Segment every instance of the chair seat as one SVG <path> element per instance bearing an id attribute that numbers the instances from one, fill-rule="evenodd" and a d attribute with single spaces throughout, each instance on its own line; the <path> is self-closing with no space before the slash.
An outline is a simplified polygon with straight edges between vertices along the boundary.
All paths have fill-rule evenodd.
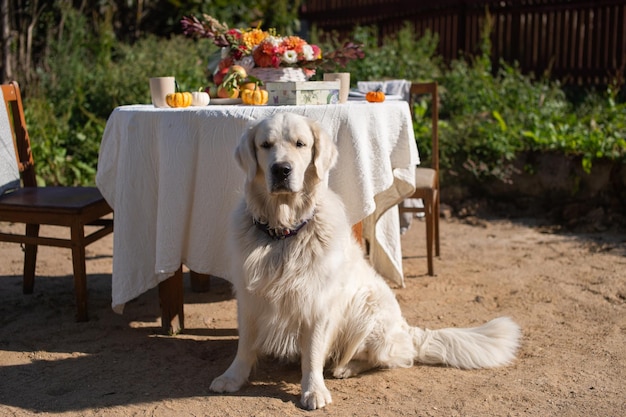
<path id="1" fill-rule="evenodd" d="M 421 168 L 416 168 L 415 173 L 416 189 L 429 188 L 435 188 L 436 182 L 437 173 L 434 169 L 428 168 L 423 168 L 419 167 Z"/>
<path id="2" fill-rule="evenodd" d="M 39 210 L 44 211 L 57 210 L 65 212 L 78 212 L 90 206 L 101 203 L 103 198 L 99 190 L 95 187 L 24 187 L 10 193 L 0 196 L 0 204 L 5 210 L 9 209 L 35 211 Z"/>

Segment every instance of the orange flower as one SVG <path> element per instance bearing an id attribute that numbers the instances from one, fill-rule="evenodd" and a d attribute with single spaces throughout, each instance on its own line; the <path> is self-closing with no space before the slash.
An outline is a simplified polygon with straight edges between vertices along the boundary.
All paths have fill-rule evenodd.
<path id="1" fill-rule="evenodd" d="M 274 66 L 274 56 L 271 52 L 267 54 L 261 46 L 253 50 L 253 57 L 256 65 L 260 67 L 264 67 L 266 68 Z"/>
<path id="2" fill-rule="evenodd" d="M 243 32 L 243 41 L 246 46 L 251 50 L 256 46 L 260 44 L 267 36 L 269 36 L 268 32 L 263 31 L 259 29 L 251 29 L 251 30 Z"/>
<path id="3" fill-rule="evenodd" d="M 302 48 L 306 43 L 304 40 L 299 37 L 295 36 L 290 36 L 283 38 L 282 44 L 286 49 L 287 50 L 292 50 L 297 52 L 298 54 L 302 52 Z"/>

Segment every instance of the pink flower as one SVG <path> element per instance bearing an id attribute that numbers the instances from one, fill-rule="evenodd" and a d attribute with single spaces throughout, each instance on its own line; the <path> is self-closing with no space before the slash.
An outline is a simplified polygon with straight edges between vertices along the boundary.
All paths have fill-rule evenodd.
<path id="1" fill-rule="evenodd" d="M 322 52 L 320 47 L 316 45 L 311 45 L 313 52 L 314 59 L 321 59 L 322 57 Z"/>

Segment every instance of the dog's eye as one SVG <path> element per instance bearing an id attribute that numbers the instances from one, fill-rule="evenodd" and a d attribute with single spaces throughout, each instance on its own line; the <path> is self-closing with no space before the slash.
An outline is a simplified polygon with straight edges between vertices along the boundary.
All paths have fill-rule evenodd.
<path id="1" fill-rule="evenodd" d="M 299 148 L 301 148 L 305 146 L 305 143 L 303 141 L 299 140 L 296 143 L 296 147 Z"/>
<path id="2" fill-rule="evenodd" d="M 270 149 L 272 145 L 271 144 L 270 142 L 266 141 L 265 141 L 260 144 L 260 146 L 261 148 L 266 149 Z"/>

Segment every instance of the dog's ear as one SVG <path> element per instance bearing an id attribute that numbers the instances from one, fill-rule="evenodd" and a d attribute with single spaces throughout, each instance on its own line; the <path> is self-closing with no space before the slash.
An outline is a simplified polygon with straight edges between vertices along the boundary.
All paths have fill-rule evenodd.
<path id="1" fill-rule="evenodd" d="M 315 167 L 317 176 L 321 180 L 327 179 L 327 174 L 337 161 L 337 151 L 336 146 L 326 131 L 315 121 L 310 121 L 310 127 L 314 137 L 313 158 L 313 163 Z"/>
<path id="2" fill-rule="evenodd" d="M 257 164 L 255 143 L 254 141 L 257 127 L 257 123 L 247 129 L 242 136 L 238 145 L 235 151 L 235 158 L 240 167 L 247 173 L 248 179 L 254 178 L 256 174 Z"/>

